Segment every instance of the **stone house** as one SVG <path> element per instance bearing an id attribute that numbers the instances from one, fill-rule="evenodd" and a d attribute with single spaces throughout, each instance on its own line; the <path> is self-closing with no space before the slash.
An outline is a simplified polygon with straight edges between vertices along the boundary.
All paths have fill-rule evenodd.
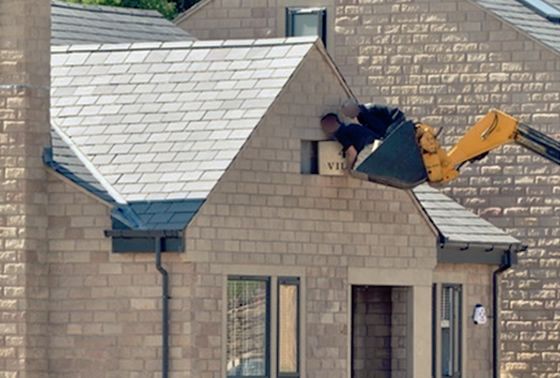
<path id="1" fill-rule="evenodd" d="M 48 1 L 17 0 L 0 2 L 1 76 L 0 123 L 2 154 L 1 276 L 0 373 L 8 377 L 124 377 L 157 376 L 168 367 L 171 376 L 369 377 L 373 374 L 389 377 L 490 376 L 492 333 L 490 324 L 475 324 L 471 316 L 477 305 L 483 305 L 492 317 L 492 271 L 514 261 L 523 244 L 429 186 L 408 193 L 343 176 L 321 176 L 306 168 L 315 164 L 314 143 L 325 138 L 316 124 L 320 115 L 335 108 L 353 94 L 319 39 L 306 38 L 197 41 L 165 24 L 150 33 L 166 41 L 145 40 L 145 12 L 54 4 L 51 28 Z M 71 33 L 76 24 L 67 20 L 82 17 L 91 21 L 102 12 L 113 24 Z M 103 31 L 119 26 L 119 39 L 103 42 Z"/>
<path id="2" fill-rule="evenodd" d="M 402 1 L 294 0 L 205 0 L 176 19 L 176 23 L 199 39 L 282 37 L 288 35 L 313 34 L 322 37 L 328 51 L 356 95 L 363 101 L 385 102 L 401 106 L 410 116 L 444 129 L 445 142 L 450 145 L 478 118 L 494 107 L 508 112 L 557 139 L 560 135 L 560 1 L 494 0 L 406 0 Z M 475 165 L 464 168 L 461 178 L 446 190 L 451 197 L 493 223 L 504 228 L 529 245 L 530 249 L 520 255 L 519 265 L 506 274 L 503 285 L 501 354 L 503 375 L 514 377 L 555 377 L 560 369 L 557 340 L 560 293 L 558 282 L 558 257 L 560 253 L 560 168 L 515 146 L 505 146 Z"/>

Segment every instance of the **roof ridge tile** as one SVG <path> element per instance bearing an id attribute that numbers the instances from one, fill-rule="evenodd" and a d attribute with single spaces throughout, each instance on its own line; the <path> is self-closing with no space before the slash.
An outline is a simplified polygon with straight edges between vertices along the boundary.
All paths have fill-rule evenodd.
<path id="1" fill-rule="evenodd" d="M 108 43 L 83 45 L 51 46 L 51 53 L 85 52 L 106 51 L 113 52 L 120 51 L 143 50 L 154 50 L 158 49 L 169 50 L 216 50 L 222 48 L 234 49 L 241 48 L 259 48 L 285 46 L 306 45 L 311 45 L 318 41 L 316 37 L 310 38 L 308 37 L 287 38 L 247 40 L 234 40 L 233 44 L 231 40 L 180 41 L 144 42 L 120 43 Z"/>

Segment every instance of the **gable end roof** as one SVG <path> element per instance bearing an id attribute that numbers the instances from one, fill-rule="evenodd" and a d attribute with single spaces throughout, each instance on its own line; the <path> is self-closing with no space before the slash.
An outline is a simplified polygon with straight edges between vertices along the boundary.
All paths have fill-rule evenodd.
<path id="1" fill-rule="evenodd" d="M 130 228 L 147 229 L 183 229 L 230 164 L 309 51 L 316 43 L 316 38 L 296 38 L 294 39 L 228 41 L 148 43 L 57 47 L 52 49 L 52 97 L 51 116 L 55 139 L 48 165 L 95 195 L 118 204 L 113 215 Z M 145 211 L 148 203 L 158 203 L 149 211 Z"/>

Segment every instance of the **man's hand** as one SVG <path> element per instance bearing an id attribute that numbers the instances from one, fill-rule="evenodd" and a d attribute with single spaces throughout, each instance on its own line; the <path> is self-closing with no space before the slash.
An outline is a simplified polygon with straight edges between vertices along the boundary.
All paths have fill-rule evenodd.
<path id="1" fill-rule="evenodd" d="M 358 155 L 356 150 L 354 146 L 350 146 L 345 152 L 346 165 L 346 169 L 349 173 L 351 171 Z"/>

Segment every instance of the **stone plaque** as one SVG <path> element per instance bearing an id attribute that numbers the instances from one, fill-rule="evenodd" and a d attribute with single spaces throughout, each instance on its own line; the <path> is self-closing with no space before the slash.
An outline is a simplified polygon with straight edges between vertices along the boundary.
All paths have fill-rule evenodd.
<path id="1" fill-rule="evenodd" d="M 345 161 L 342 151 L 342 147 L 337 141 L 322 141 L 318 143 L 318 150 L 319 172 L 320 175 L 324 175 L 337 176 L 344 175 Z"/>

